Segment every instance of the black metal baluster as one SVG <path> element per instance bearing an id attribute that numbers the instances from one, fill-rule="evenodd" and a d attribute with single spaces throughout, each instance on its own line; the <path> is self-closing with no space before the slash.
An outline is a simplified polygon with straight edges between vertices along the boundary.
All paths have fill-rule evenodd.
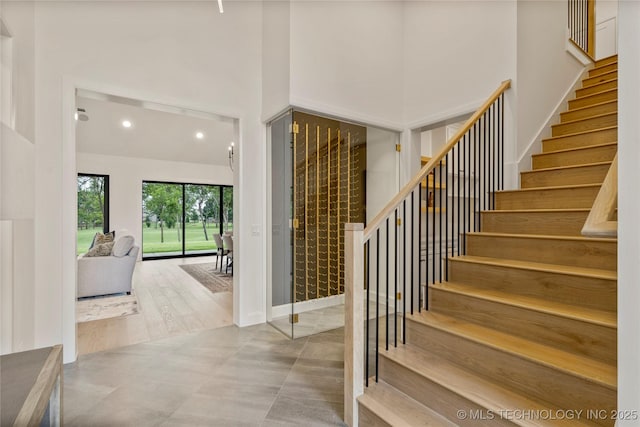
<path id="1" fill-rule="evenodd" d="M 449 214 L 449 199 L 448 195 L 449 185 L 449 153 L 447 153 L 445 157 L 445 186 L 444 190 L 445 198 L 444 210 L 445 226 L 445 261 L 444 259 L 445 267 L 445 281 L 448 281 L 448 262 L 449 254 L 448 250 L 449 238 L 448 220 Z"/>
<path id="2" fill-rule="evenodd" d="M 458 206 L 456 210 L 458 214 L 458 222 L 457 220 L 458 228 L 457 232 L 458 236 L 458 255 L 460 255 L 460 239 L 462 235 L 460 232 L 460 208 L 462 205 L 462 200 L 460 200 L 460 181 L 462 178 L 462 169 L 460 161 L 460 151 L 462 151 L 460 145 L 460 139 L 456 143 L 456 147 L 458 147 L 458 175 L 456 179 L 458 182 L 458 198 L 455 200 L 458 202 Z M 464 254 L 464 249 L 462 253 Z"/>
<path id="3" fill-rule="evenodd" d="M 410 286 L 411 290 L 410 302 L 411 307 L 410 308 L 412 316 L 414 313 L 414 287 L 415 283 L 414 268 L 414 244 L 415 246 L 414 237 L 414 215 L 415 211 L 414 209 L 415 189 L 411 194 L 411 230 L 410 228 L 411 237 L 410 241 L 411 243 L 411 263 L 410 274 L 411 272 Z"/>
<path id="4" fill-rule="evenodd" d="M 385 350 L 389 350 L 389 217 L 387 217 L 386 222 L 386 268 L 385 272 L 386 280 L 386 302 L 385 306 L 386 312 L 386 331 Z"/>
<path id="5" fill-rule="evenodd" d="M 488 124 L 488 139 L 490 159 L 489 162 L 489 187 L 490 191 L 489 198 L 489 210 L 493 209 L 492 202 L 492 198 L 494 181 L 493 176 L 494 169 L 492 166 L 494 162 L 494 154 L 492 136 L 493 125 L 492 120 L 492 111 L 493 105 L 489 107 L 488 114 L 489 123 Z"/>
<path id="6" fill-rule="evenodd" d="M 422 307 L 422 261 L 421 257 L 422 251 L 422 201 L 422 182 L 418 186 L 419 195 L 418 218 L 418 283 L 418 311 L 420 314 Z M 427 216 L 427 213 L 424 214 Z"/>
<path id="7" fill-rule="evenodd" d="M 456 163 L 456 149 L 457 143 L 452 148 L 452 193 L 451 191 L 452 207 L 451 215 L 452 223 L 452 249 L 451 256 L 454 257 L 456 249 L 454 246 L 454 242 L 456 242 L 457 250 L 459 256 L 459 233 L 456 234 L 457 229 L 456 228 L 457 223 L 455 222 L 457 209 L 456 206 L 456 202 L 459 200 L 455 198 L 456 192 L 455 190 L 457 178 L 459 175 L 456 168 L 458 166 Z"/>
<path id="8" fill-rule="evenodd" d="M 432 224 L 433 232 L 430 237 L 432 240 L 432 283 L 435 284 L 436 274 L 436 258 L 435 254 L 436 220 L 436 177 L 435 168 L 431 171 L 432 181 L 432 198 L 433 202 L 432 213 Z M 425 297 L 428 299 L 428 296 Z"/>
<path id="9" fill-rule="evenodd" d="M 462 230 L 461 230 L 463 242 L 463 247 L 466 247 L 466 231 L 465 227 L 466 223 L 466 202 L 467 204 L 466 187 L 467 189 L 466 180 L 467 173 L 466 166 L 467 162 L 466 143 L 467 135 L 465 134 L 461 140 L 462 148 L 462 177 L 461 175 L 462 183 L 462 187 L 463 192 L 462 199 Z"/>
<path id="10" fill-rule="evenodd" d="M 467 217 L 466 232 L 472 232 L 471 223 L 471 217 L 472 213 L 471 206 L 471 163 L 472 159 L 471 142 L 471 134 L 467 133 L 468 137 L 466 138 L 468 147 L 467 148 L 468 154 L 466 168 L 466 177 L 465 184 L 467 188 L 467 194 L 468 198 L 466 206 L 467 212 Z"/>
<path id="11" fill-rule="evenodd" d="M 398 333 L 397 320 L 398 301 L 397 297 L 398 291 L 398 272 L 399 274 L 398 265 L 398 212 L 397 207 L 394 212 L 395 216 L 394 229 L 394 238 L 395 242 L 394 259 L 395 259 L 394 266 L 394 314 L 394 347 L 397 347 L 397 337 Z"/>
<path id="12" fill-rule="evenodd" d="M 496 128 L 496 104 L 494 103 L 491 108 L 492 112 L 492 135 L 493 157 L 493 170 L 492 177 L 493 175 L 492 198 L 491 197 L 492 205 L 492 209 L 495 209 L 495 195 L 497 187 L 497 182 L 498 178 L 497 174 L 498 168 L 497 169 L 498 153 L 497 149 Z"/>
<path id="13" fill-rule="evenodd" d="M 406 344 L 406 280 L 406 218 L 406 198 L 403 201 L 403 209 L 402 232 L 403 254 L 403 269 L 402 282 L 403 290 L 402 294 L 403 314 L 403 344 Z"/>
<path id="14" fill-rule="evenodd" d="M 481 216 L 482 208 L 481 204 L 482 200 L 481 185 L 481 162 L 480 162 L 482 151 L 480 133 L 480 126 L 475 126 L 474 124 L 475 132 L 476 144 L 475 144 L 477 152 L 475 160 L 475 179 L 474 183 L 477 187 L 476 195 L 479 215 L 478 214 L 479 219 L 478 224 L 477 231 L 481 231 Z M 474 206 L 476 202 L 474 199 Z"/>
<path id="15" fill-rule="evenodd" d="M 502 172 L 501 176 L 502 176 L 500 189 L 504 191 L 504 173 L 505 175 L 504 166 L 504 162 L 505 164 L 504 157 L 504 93 L 500 95 L 500 111 L 501 117 L 500 122 L 501 126 L 500 137 L 500 141 L 502 156 L 501 168 Z"/>
<path id="16" fill-rule="evenodd" d="M 439 166 L 439 177 L 438 190 L 439 198 L 438 196 L 439 212 L 439 237 L 438 270 L 438 276 L 439 282 L 442 282 L 443 275 L 442 272 L 442 233 L 442 228 L 443 222 L 442 217 L 443 211 L 442 186 L 442 166 L 443 162 L 440 159 Z"/>
<path id="17" fill-rule="evenodd" d="M 488 206 L 488 169 L 487 165 L 488 161 L 487 140 L 487 117 L 486 112 L 483 115 L 483 140 L 484 158 L 484 162 L 483 166 L 484 170 L 483 194 L 484 202 L 484 209 L 482 210 L 487 210 Z"/>
<path id="18" fill-rule="evenodd" d="M 366 297 L 366 307 L 365 330 L 366 339 L 365 342 L 365 386 L 369 387 L 368 386 L 369 380 L 369 346 L 370 342 L 369 337 L 369 309 L 370 287 L 370 276 L 369 272 L 370 262 L 370 241 L 365 242 L 366 263 L 365 267 Z"/>
<path id="19" fill-rule="evenodd" d="M 376 312 L 375 335 L 375 378 L 376 384 L 378 381 L 379 353 L 379 300 L 380 296 L 379 289 L 380 279 L 379 275 L 379 271 L 380 235 L 380 228 L 377 228 L 376 233 L 376 307 L 375 314 Z"/>

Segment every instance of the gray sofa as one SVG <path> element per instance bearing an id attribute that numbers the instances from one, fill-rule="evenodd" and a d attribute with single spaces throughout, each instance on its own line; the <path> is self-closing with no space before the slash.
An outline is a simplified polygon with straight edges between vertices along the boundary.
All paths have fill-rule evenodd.
<path id="1" fill-rule="evenodd" d="M 88 257 L 80 256 L 77 261 L 78 268 L 77 285 L 77 298 L 120 293 L 130 293 L 132 289 L 132 277 L 140 248 L 134 245 L 125 256 L 117 257 L 112 255 L 108 256 Z"/>

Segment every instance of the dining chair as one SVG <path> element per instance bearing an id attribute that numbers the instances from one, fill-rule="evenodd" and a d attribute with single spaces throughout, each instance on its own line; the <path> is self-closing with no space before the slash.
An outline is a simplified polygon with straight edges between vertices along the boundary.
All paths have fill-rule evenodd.
<path id="1" fill-rule="evenodd" d="M 223 261 L 225 255 L 226 255 L 227 251 L 224 246 L 224 243 L 221 235 L 216 233 L 215 232 L 213 236 L 217 247 L 218 248 L 216 252 L 216 269 L 218 266 L 218 259 L 220 259 L 220 271 L 222 271 Z"/>
<path id="2" fill-rule="evenodd" d="M 222 236 L 223 241 L 226 252 L 227 259 L 227 263 L 225 272 L 228 273 L 230 267 L 231 269 L 231 274 L 233 274 L 233 237 L 230 235 L 226 234 Z"/>

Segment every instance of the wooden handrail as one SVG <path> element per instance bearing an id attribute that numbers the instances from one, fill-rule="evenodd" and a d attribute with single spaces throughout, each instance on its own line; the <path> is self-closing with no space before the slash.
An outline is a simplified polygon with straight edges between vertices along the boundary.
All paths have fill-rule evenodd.
<path id="1" fill-rule="evenodd" d="M 429 161 L 400 191 L 374 218 L 366 227 L 363 234 L 363 242 L 365 242 L 372 236 L 374 232 L 383 222 L 421 182 L 440 162 L 446 155 L 505 91 L 511 87 L 511 80 L 506 80 L 500 85 L 477 111 L 473 114 L 440 151 L 437 155 L 433 156 Z"/>
<path id="2" fill-rule="evenodd" d="M 617 221 L 612 220 L 617 206 L 618 189 L 617 180 L 618 170 L 617 153 L 608 172 L 595 200 L 591 210 L 581 232 L 582 235 L 590 237 L 617 237 Z"/>

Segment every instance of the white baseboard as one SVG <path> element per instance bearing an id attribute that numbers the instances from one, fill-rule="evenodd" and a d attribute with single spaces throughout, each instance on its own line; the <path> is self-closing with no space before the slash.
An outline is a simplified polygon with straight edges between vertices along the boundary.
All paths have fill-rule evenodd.
<path id="1" fill-rule="evenodd" d="M 517 161 L 517 170 L 515 171 L 518 176 L 520 172 L 531 170 L 531 155 L 540 153 L 542 148 L 541 144 L 542 138 L 547 138 L 551 136 L 551 126 L 559 122 L 559 116 L 566 108 L 567 103 L 575 92 L 579 87 L 583 78 L 587 73 L 588 69 L 583 69 L 578 74 L 571 85 L 542 125 L 537 133 L 528 145 Z"/>
<path id="2" fill-rule="evenodd" d="M 295 310 L 293 310 L 291 303 L 281 305 L 272 307 L 272 319 L 287 316 L 293 312 L 300 313 L 334 306 L 344 304 L 344 294 L 341 294 L 322 298 L 298 302 L 295 303 Z"/>

